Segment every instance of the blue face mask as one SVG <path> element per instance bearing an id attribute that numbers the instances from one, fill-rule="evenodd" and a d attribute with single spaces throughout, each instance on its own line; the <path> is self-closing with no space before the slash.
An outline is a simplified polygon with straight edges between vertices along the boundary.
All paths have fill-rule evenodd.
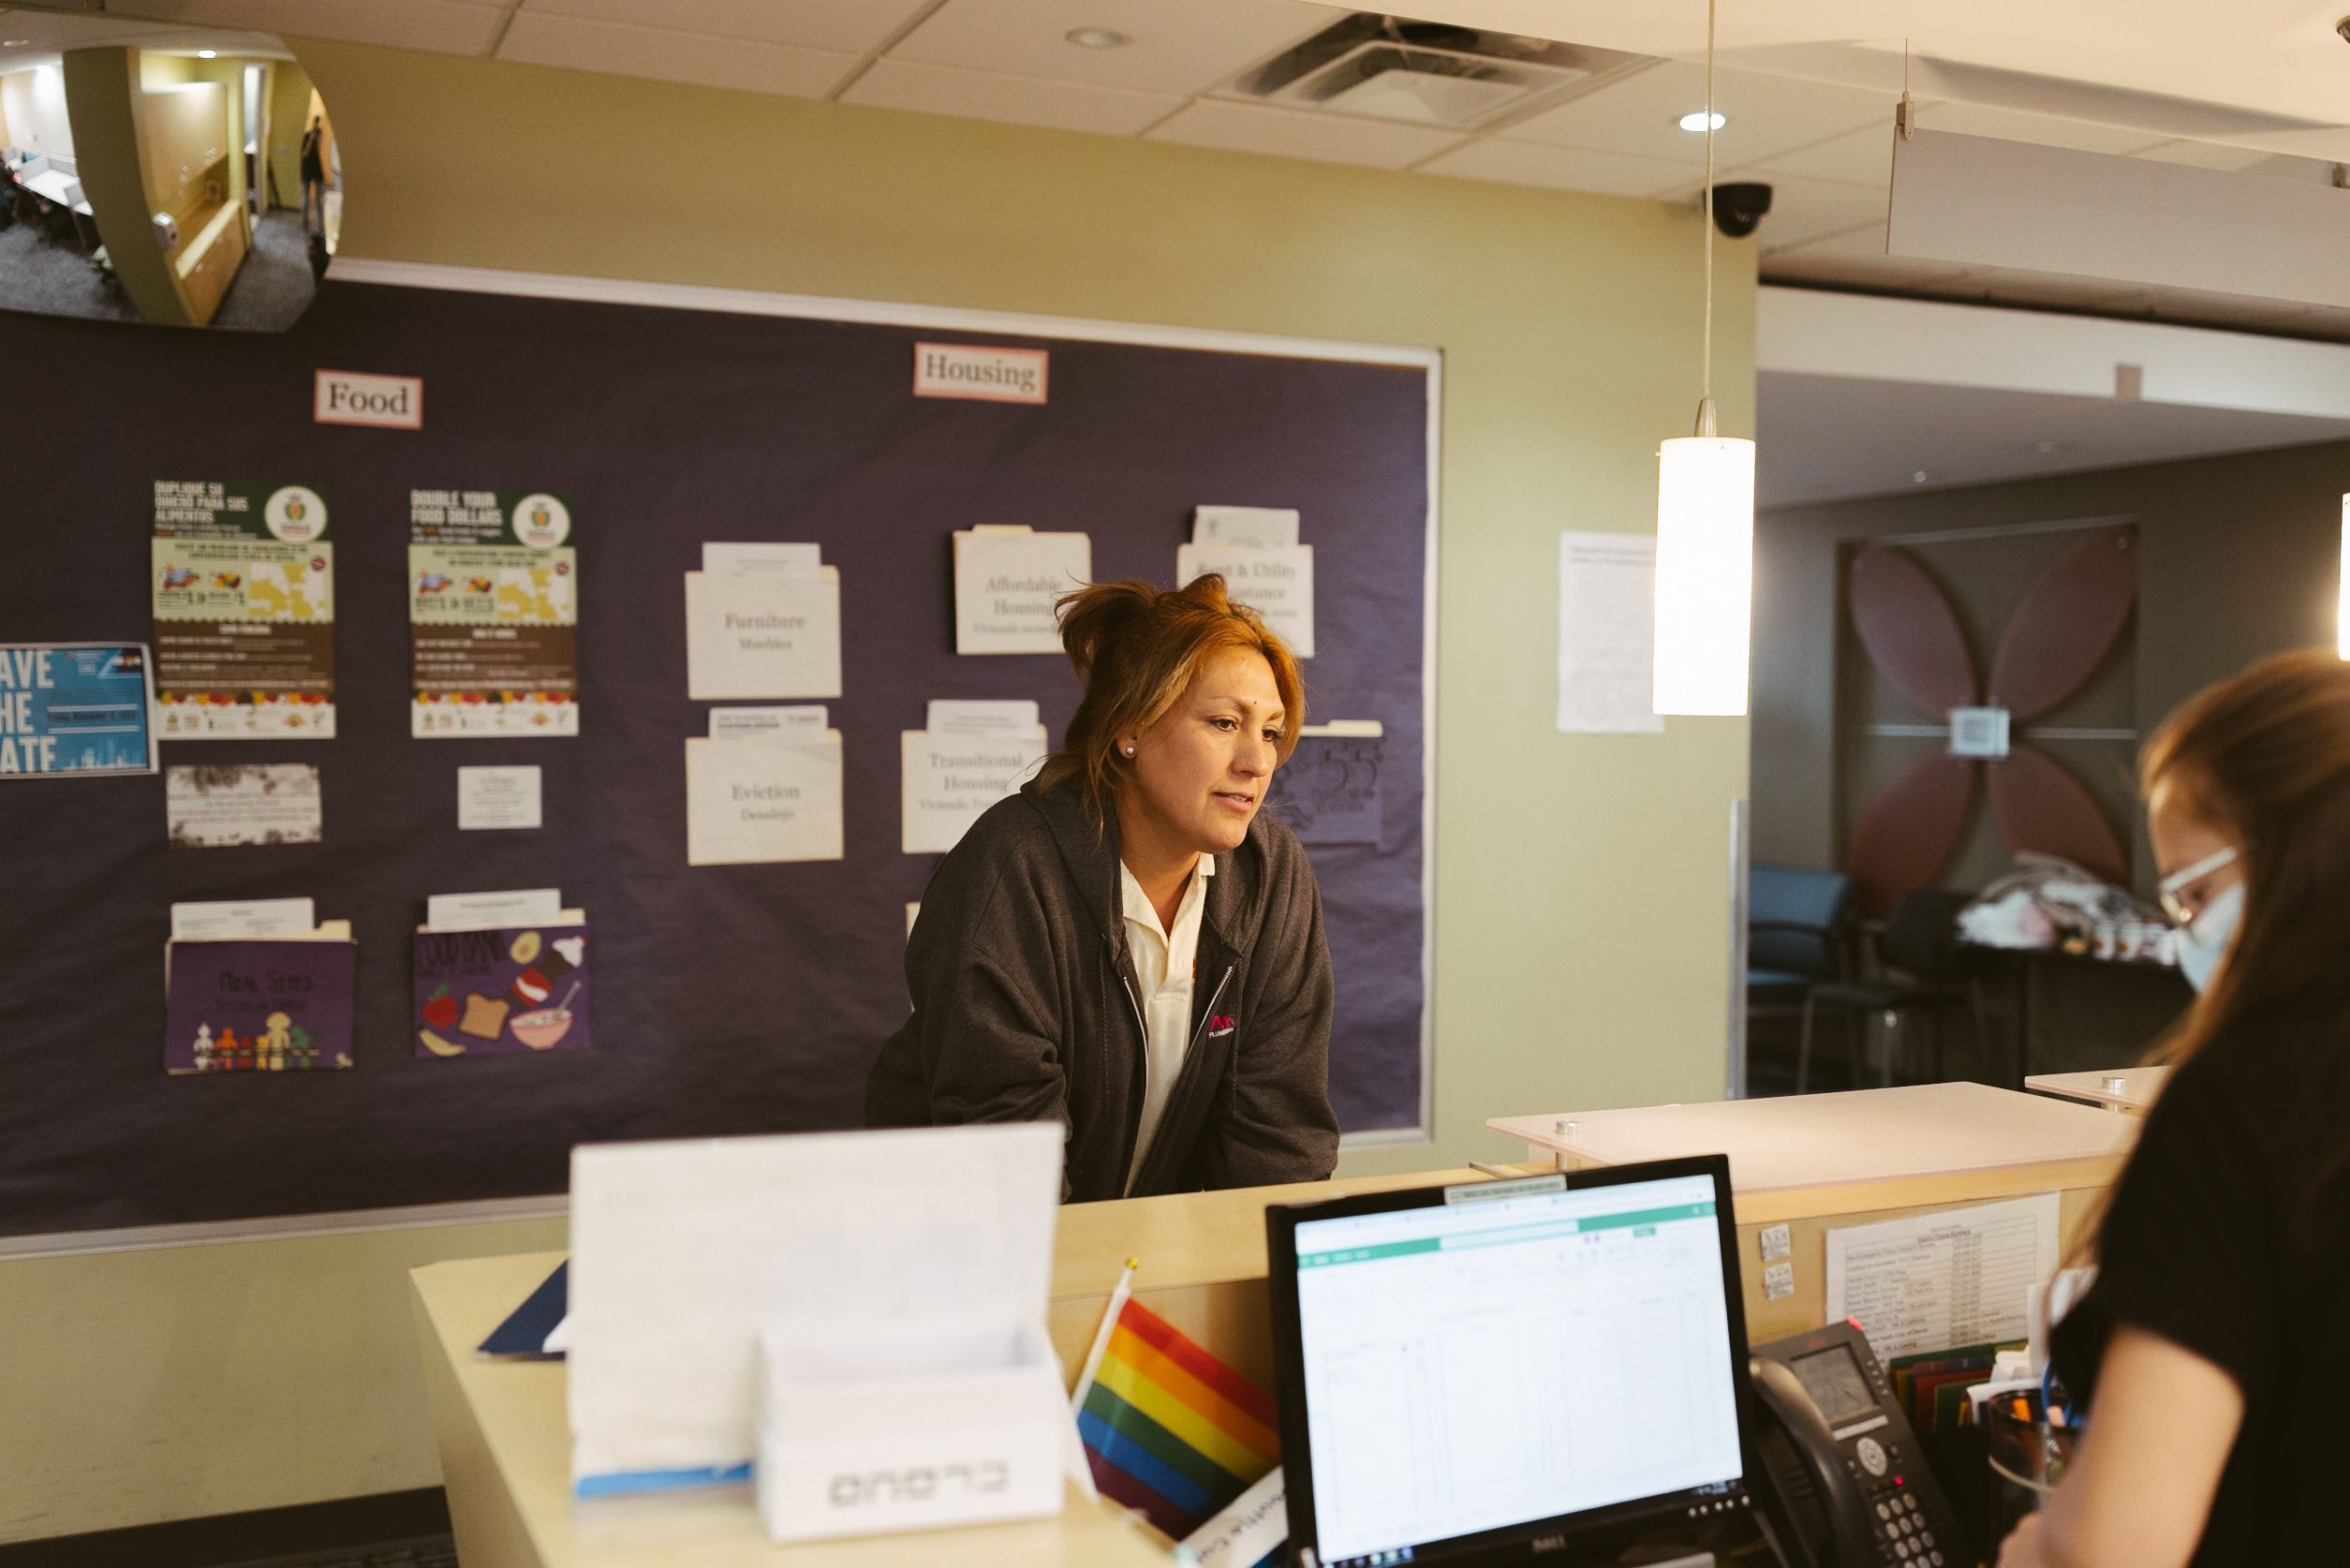
<path id="1" fill-rule="evenodd" d="M 2244 898 L 2244 886 L 2239 882 L 2215 896 L 2195 919 L 2178 932 L 2178 960 L 2183 975 L 2197 993 L 2205 992 L 2239 925 Z"/>

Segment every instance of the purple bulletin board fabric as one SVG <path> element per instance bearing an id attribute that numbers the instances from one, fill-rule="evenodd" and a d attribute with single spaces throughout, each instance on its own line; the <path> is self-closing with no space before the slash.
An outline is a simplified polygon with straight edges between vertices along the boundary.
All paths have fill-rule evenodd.
<path id="1" fill-rule="evenodd" d="M 576 1142 L 854 1127 L 869 1062 L 904 1013 L 904 905 L 920 898 L 937 858 L 899 851 L 899 739 L 934 698 L 1036 698 L 1057 739 L 1079 692 L 1058 657 L 953 655 L 950 533 L 989 522 L 1089 532 L 1096 575 L 1170 583 L 1195 504 L 1297 507 L 1316 555 L 1319 656 L 1306 663 L 1312 717 L 1382 721 L 1380 842 L 1313 847 L 1338 983 L 1332 1094 L 1348 1131 L 1415 1127 L 1424 1097 L 1424 696 L 1430 376 L 1426 368 L 328 281 L 305 319 L 284 335 L 182 332 L 0 313 L 0 350 L 41 387 L 37 409 L 19 407 L 1 507 L 0 640 L 147 640 L 151 484 L 160 478 L 311 483 L 333 496 L 339 732 L 335 740 L 169 743 L 165 763 L 310 762 L 321 770 L 325 836 L 316 845 L 170 850 L 160 776 L 0 782 L 0 1235 L 259 1217 L 561 1192 Z M 705 540 L 816 540 L 842 576 L 846 860 L 690 869 L 686 864 L 682 739 L 706 732 L 708 705 L 686 698 L 683 583 Z M 411 486 L 557 491 L 571 502 L 579 554 L 582 732 L 578 739 L 410 739 L 405 552 Z M 359 945 L 355 1069 L 333 1073 L 165 1075 L 162 950 L 174 900 L 293 896 L 354 924 Z M 416 1055 L 410 944 L 428 894 L 554 885 L 585 913 L 598 968 L 593 1047 L 442 1063 Z M 1042 347 L 1051 353 L 1046 407 L 911 397 L 916 340 Z M 318 368 L 423 377 L 424 428 L 414 433 L 313 423 Z M 544 769 L 541 830 L 459 832 L 456 768 L 528 762 Z"/>

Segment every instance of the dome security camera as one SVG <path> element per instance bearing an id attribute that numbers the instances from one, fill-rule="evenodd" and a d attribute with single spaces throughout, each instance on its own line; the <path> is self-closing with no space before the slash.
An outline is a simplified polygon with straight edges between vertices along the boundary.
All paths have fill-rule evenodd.
<path id="1" fill-rule="evenodd" d="M 1721 232 L 1727 238 L 1742 238 L 1753 233 L 1771 206 L 1773 189 L 1767 183 L 1739 182 L 1715 185 L 1712 200 L 1712 218 Z"/>

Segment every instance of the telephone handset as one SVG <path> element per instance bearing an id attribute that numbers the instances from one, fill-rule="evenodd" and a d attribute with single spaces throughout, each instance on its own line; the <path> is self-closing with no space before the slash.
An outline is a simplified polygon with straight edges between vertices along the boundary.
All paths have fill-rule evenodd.
<path id="1" fill-rule="evenodd" d="M 1974 1561 L 1953 1510 L 1925 1464 L 1917 1442 L 1863 1335 L 1851 1324 L 1838 1324 L 1752 1349 L 1750 1377 L 1765 1417 L 1758 1448 L 1771 1485 L 1763 1489 L 1765 1519 L 1788 1568 L 1940 1568 Z"/>

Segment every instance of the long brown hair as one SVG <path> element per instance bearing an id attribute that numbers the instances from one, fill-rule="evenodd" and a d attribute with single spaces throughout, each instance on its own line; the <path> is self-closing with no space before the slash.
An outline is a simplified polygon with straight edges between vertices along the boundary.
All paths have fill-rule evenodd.
<path id="1" fill-rule="evenodd" d="M 2350 1025 L 2350 666 L 2328 652 L 2310 650 L 2272 656 L 2195 695 L 2163 720 L 2141 752 L 2140 792 L 2150 800 L 2158 787 L 2175 792 L 2189 810 L 2236 840 L 2244 887 L 2241 920 L 2210 984 L 2149 1054 L 2150 1062 L 2180 1064 L 2193 1058 L 2240 1020 L 2262 1008 L 2315 996 L 2329 984 L 2340 989 L 2335 1021 Z M 2110 1189 L 2098 1198 L 2065 1261 L 2089 1262 L 2107 1211 Z M 2328 1169 L 2338 1169 L 2350 1146 L 2343 1146 Z"/>
<path id="2" fill-rule="evenodd" d="M 1060 748 L 1045 760 L 1037 778 L 1042 789 L 1078 779 L 1096 821 L 1106 818 L 1129 774 L 1116 743 L 1118 733 L 1146 731 L 1170 710 L 1211 655 L 1228 649 L 1258 652 L 1266 659 L 1286 713 L 1276 758 L 1287 761 L 1304 722 L 1306 703 L 1301 673 L 1292 650 L 1249 607 L 1230 600 L 1222 576 L 1211 572 L 1175 591 L 1162 591 L 1139 579 L 1090 584 L 1057 599 L 1063 645 L 1086 690 Z"/>
<path id="3" fill-rule="evenodd" d="M 2211 984 L 2159 1044 L 2152 1060 L 2184 1062 L 2253 1008 L 2304 995 L 2321 983 L 2342 980 L 2350 962 L 2350 666 L 2329 653 L 2313 650 L 2273 656 L 2195 695 L 2165 720 L 2143 749 L 2140 786 L 2149 799 L 2158 786 L 2178 793 L 2190 810 L 2236 839 L 2245 888 L 2241 921 Z"/>

